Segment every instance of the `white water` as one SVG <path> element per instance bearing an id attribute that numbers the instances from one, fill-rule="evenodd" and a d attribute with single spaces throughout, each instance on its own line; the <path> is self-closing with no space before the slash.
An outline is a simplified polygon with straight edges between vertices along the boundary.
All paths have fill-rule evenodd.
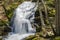
<path id="1" fill-rule="evenodd" d="M 35 27 L 34 29 L 33 27 L 32 29 L 31 22 L 34 22 L 33 18 L 34 20 L 34 15 L 37 8 L 36 3 L 30 2 L 31 1 L 26 1 L 24 2 L 16 8 L 15 13 L 14 11 L 13 17 L 11 21 L 12 27 L 11 25 L 12 31 L 10 34 L 9 32 L 10 36 L 9 34 L 7 38 L 4 39 L 7 40 L 21 40 L 29 36 L 30 35 L 34 35 L 36 31 Z M 12 33 L 12 34 L 11 35 L 11 33 Z"/>

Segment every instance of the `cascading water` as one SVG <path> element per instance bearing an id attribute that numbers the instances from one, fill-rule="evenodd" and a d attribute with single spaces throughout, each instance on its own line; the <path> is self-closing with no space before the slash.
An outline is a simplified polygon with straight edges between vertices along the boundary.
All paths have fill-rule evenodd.
<path id="1" fill-rule="evenodd" d="M 12 30 L 11 34 L 12 32 L 13 34 L 7 36 L 9 37 L 4 40 L 20 40 L 24 39 L 24 38 L 29 36 L 30 35 L 35 35 L 33 34 L 37 31 L 36 30 L 35 28 L 32 28 L 31 22 L 34 22 L 33 18 L 34 20 L 34 15 L 37 8 L 36 3 L 28 1 L 23 2 L 21 5 L 18 6 L 13 15 L 13 17 L 11 21 L 12 27 L 11 25 Z"/>

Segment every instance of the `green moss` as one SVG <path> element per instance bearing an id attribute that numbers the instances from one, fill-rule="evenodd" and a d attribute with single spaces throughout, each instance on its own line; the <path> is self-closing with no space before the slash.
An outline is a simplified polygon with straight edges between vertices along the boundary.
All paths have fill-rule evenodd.
<path id="1" fill-rule="evenodd" d="M 53 40 L 60 40 L 60 37 L 55 37 L 55 39 Z"/>
<path id="2" fill-rule="evenodd" d="M 36 36 L 33 35 L 28 36 L 30 37 L 25 38 L 25 40 L 31 40 Z"/>
<path id="3" fill-rule="evenodd" d="M 0 38 L 0 40 L 2 40 L 2 38 Z"/>
<path id="4" fill-rule="evenodd" d="M 31 40 L 38 40 L 38 38 L 34 38 Z"/>

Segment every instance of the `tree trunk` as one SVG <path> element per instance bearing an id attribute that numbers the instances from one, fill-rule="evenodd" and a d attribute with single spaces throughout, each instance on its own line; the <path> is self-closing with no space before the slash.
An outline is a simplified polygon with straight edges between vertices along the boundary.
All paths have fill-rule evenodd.
<path id="1" fill-rule="evenodd" d="M 39 2 L 38 4 L 38 7 L 40 15 L 41 23 L 41 24 L 44 28 L 45 25 L 43 17 L 40 6 Z"/>
<path id="2" fill-rule="evenodd" d="M 45 14 L 45 18 L 44 19 L 47 25 L 49 24 L 48 16 L 47 9 L 46 5 L 44 0 L 41 0 L 41 1 L 43 5 Z"/>
<path id="3" fill-rule="evenodd" d="M 60 35 L 60 0 L 56 0 L 56 34 L 59 35 Z"/>
<path id="4" fill-rule="evenodd" d="M 41 0 L 42 3 L 44 8 L 46 19 L 48 19 L 47 7 L 46 6 L 44 0 Z"/>

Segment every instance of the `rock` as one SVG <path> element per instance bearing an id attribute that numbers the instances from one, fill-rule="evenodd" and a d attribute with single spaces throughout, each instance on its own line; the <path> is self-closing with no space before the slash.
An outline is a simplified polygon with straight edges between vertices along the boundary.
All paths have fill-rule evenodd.
<path id="1" fill-rule="evenodd" d="M 60 36 L 56 37 L 55 36 L 54 40 L 60 40 Z"/>
<path id="2" fill-rule="evenodd" d="M 51 31 L 46 33 L 50 36 L 53 36 L 55 34 Z"/>
<path id="3" fill-rule="evenodd" d="M 54 36 L 54 35 L 53 31 L 51 27 L 45 27 L 47 28 L 42 28 L 42 30 L 39 35 L 43 37 L 49 37 Z"/>
<path id="4" fill-rule="evenodd" d="M 30 36 L 25 38 L 25 40 L 32 40 L 35 36 L 34 35 L 30 35 Z"/>

